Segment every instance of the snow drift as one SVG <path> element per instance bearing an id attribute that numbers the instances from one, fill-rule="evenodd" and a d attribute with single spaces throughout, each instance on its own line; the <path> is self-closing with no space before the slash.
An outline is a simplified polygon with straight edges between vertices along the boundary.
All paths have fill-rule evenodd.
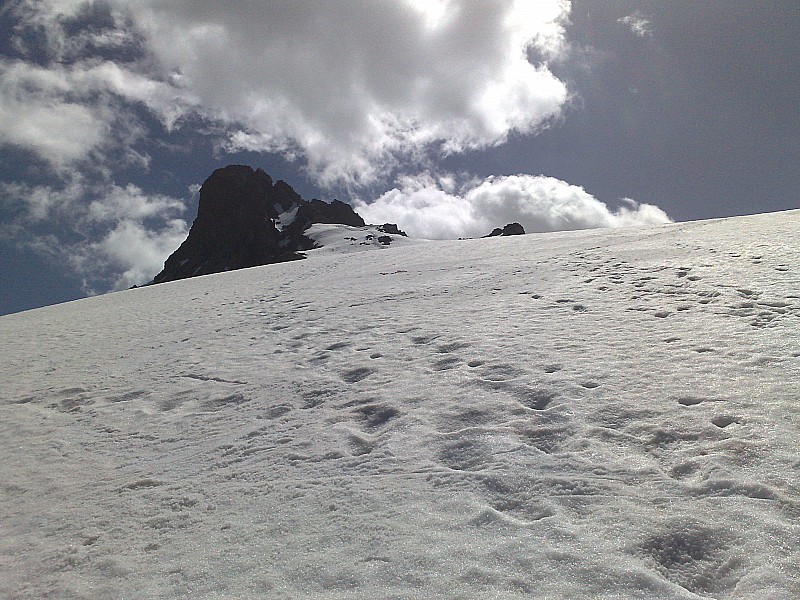
<path id="1" fill-rule="evenodd" d="M 797 399 L 800 395 L 800 352 L 798 348 L 800 212 L 796 212 L 634 229 L 585 231 L 463 241 L 364 245 L 356 238 L 342 247 L 366 252 L 311 251 L 306 261 L 260 267 L 131 290 L 0 318 L 0 450 L 3 456 L 0 483 L 0 594 L 4 597 L 341 597 L 744 598 L 800 595 Z M 336 238 L 336 227 L 322 227 L 318 234 Z"/>

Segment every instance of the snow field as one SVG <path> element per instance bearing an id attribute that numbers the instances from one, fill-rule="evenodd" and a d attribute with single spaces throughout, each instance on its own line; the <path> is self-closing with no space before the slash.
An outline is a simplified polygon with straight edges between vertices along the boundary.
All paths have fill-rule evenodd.
<path id="1" fill-rule="evenodd" d="M 800 212 L 793 212 L 641 229 L 605 230 L 449 242 L 407 243 L 355 254 L 314 251 L 308 259 L 154 286 L 0 318 L 0 434 L 1 596 L 9 597 L 525 598 L 789 598 L 800 595 L 798 468 L 800 373 L 800 279 L 797 275 Z"/>

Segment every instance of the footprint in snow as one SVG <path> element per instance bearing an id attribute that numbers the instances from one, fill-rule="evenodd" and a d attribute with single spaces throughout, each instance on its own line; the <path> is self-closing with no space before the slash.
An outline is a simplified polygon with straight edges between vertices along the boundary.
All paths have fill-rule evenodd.
<path id="1" fill-rule="evenodd" d="M 369 404 L 358 407 L 355 411 L 363 421 L 366 428 L 370 430 L 374 430 L 379 429 L 385 426 L 392 420 L 400 416 L 400 411 L 392 406 L 377 404 Z"/>
<path id="2" fill-rule="evenodd" d="M 416 345 L 426 345 L 430 343 L 439 337 L 438 335 L 422 335 L 420 336 L 413 336 L 411 339 L 412 343 Z"/>
<path id="3" fill-rule="evenodd" d="M 445 441 L 437 454 L 439 460 L 451 469 L 459 471 L 467 471 L 480 470 L 486 466 L 491 460 L 491 454 L 489 446 L 484 442 L 472 436 L 459 436 L 459 437 Z"/>
<path id="4" fill-rule="evenodd" d="M 350 383 L 356 383 L 364 379 L 375 372 L 377 370 L 367 367 L 362 367 L 347 371 L 342 374 L 342 378 L 345 382 Z"/>
<path id="5" fill-rule="evenodd" d="M 574 436 L 574 432 L 569 426 L 542 426 L 540 427 L 527 427 L 520 430 L 519 433 L 525 444 L 533 447 L 546 454 L 551 454 L 559 451 L 559 449 L 567 443 L 570 437 Z"/>
<path id="6" fill-rule="evenodd" d="M 445 414 L 439 420 L 438 429 L 444 433 L 451 433 L 469 428 L 482 427 L 486 426 L 492 422 L 494 416 L 489 411 L 475 408 Z"/>
<path id="7" fill-rule="evenodd" d="M 684 406 L 694 406 L 702 403 L 719 401 L 711 398 L 696 396 L 685 396 L 677 399 L 678 403 Z"/>
<path id="8" fill-rule="evenodd" d="M 737 572 L 743 563 L 729 548 L 736 547 L 725 530 L 718 528 L 714 529 L 690 522 L 674 522 L 661 531 L 650 535 L 635 551 L 668 580 L 692 593 L 700 595 L 717 594 L 733 588 L 739 579 Z"/>
<path id="9" fill-rule="evenodd" d="M 446 357 L 433 362 L 432 366 L 433 370 L 438 371 L 442 371 L 452 369 L 456 367 L 461 361 L 461 359 L 457 357 Z"/>
<path id="10" fill-rule="evenodd" d="M 513 394 L 522 405 L 530 409 L 538 411 L 545 410 L 559 395 L 555 392 L 543 389 L 533 388 L 518 388 L 513 390 Z"/>
<path id="11" fill-rule="evenodd" d="M 725 428 L 733 424 L 740 424 L 741 422 L 739 418 L 728 415 L 721 415 L 712 419 L 711 422 L 714 425 L 719 428 Z"/>
<path id="12" fill-rule="evenodd" d="M 436 352 L 440 354 L 448 354 L 460 349 L 467 348 L 469 344 L 461 342 L 454 342 L 450 343 L 442 344 L 437 347 Z"/>
<path id="13" fill-rule="evenodd" d="M 523 371 L 510 364 L 504 363 L 498 363 L 494 364 L 488 365 L 481 370 L 480 375 L 482 379 L 494 382 L 500 382 L 518 378 L 523 374 Z"/>
<path id="14" fill-rule="evenodd" d="M 333 344 L 332 344 L 325 348 L 325 350 L 332 351 L 338 350 L 346 348 L 350 346 L 350 343 L 346 342 L 337 342 Z"/>
<path id="15" fill-rule="evenodd" d="M 360 456 L 370 454 L 375 448 L 374 442 L 359 434 L 352 433 L 348 435 L 348 444 L 351 454 L 355 456 Z"/>

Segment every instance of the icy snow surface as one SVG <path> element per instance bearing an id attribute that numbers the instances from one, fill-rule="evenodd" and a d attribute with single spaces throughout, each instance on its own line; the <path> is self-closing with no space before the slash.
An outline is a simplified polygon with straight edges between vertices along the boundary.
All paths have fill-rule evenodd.
<path id="1" fill-rule="evenodd" d="M 800 509 L 798 473 L 800 374 L 800 212 L 792 212 L 642 229 L 608 230 L 390 246 L 352 254 L 318 252 L 303 260 L 131 290 L 0 318 L 0 597 L 7 598 L 303 597 L 326 598 L 791 598 L 800 596 Z"/>

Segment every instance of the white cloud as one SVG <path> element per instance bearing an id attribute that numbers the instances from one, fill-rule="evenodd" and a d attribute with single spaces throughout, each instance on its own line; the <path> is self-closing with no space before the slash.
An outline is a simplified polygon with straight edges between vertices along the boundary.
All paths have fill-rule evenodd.
<path id="1" fill-rule="evenodd" d="M 455 191 L 451 175 L 444 179 L 426 174 L 402 179 L 399 186 L 383 194 L 374 203 L 356 202 L 356 209 L 366 221 L 374 223 L 392 222 L 398 224 L 412 236 L 436 239 L 450 239 L 460 237 L 475 237 L 488 234 L 493 228 L 513 222 L 520 222 L 528 233 L 539 232 L 667 223 L 671 221 L 665 212 L 656 206 L 625 199 L 625 204 L 614 212 L 582 188 L 551 177 L 524 175 L 490 177 L 481 182 L 471 182 Z"/>
<path id="2" fill-rule="evenodd" d="M 16 19 L 12 39 L 13 45 L 18 52 L 37 61 L 48 60 L 54 64 L 69 64 L 90 56 L 96 58 L 108 50 L 121 56 L 127 51 L 135 51 L 141 41 L 138 32 L 131 27 L 126 10 L 120 10 L 104 0 L 13 0 L 7 3 L 7 9 Z"/>
<path id="3" fill-rule="evenodd" d="M 62 67 L 46 69 L 20 61 L 0 61 L 0 142 L 33 151 L 56 167 L 62 167 L 69 163 L 83 158 L 103 142 L 108 133 L 113 115 L 103 103 L 90 104 L 69 98 L 72 87 Z"/>
<path id="4" fill-rule="evenodd" d="M 58 169 L 63 169 L 85 159 L 98 150 L 107 150 L 115 145 L 128 147 L 146 132 L 135 122 L 128 104 L 142 104 L 160 118 L 166 129 L 171 129 L 196 101 L 192 94 L 175 86 L 109 61 L 85 60 L 69 65 L 54 64 L 44 67 L 21 60 L 0 60 L 0 142 L 32 151 Z"/>
<path id="5" fill-rule="evenodd" d="M 632 33 L 639 37 L 648 37 L 652 36 L 652 31 L 651 22 L 638 10 L 633 13 L 617 20 L 628 27 Z"/>
<path id="6" fill-rule="evenodd" d="M 145 195 L 139 187 L 129 183 L 126 187 L 120 187 L 115 185 L 107 186 L 100 197 L 91 201 L 88 205 L 87 217 L 96 222 L 110 222 L 126 220 L 140 221 L 166 214 L 181 213 L 184 209 L 184 205 L 181 200 L 161 195 Z"/>
<path id="7" fill-rule="evenodd" d="M 74 255 L 79 257 L 80 270 L 85 273 L 97 268 L 104 269 L 112 268 L 112 272 L 108 274 L 113 281 L 112 285 L 113 289 L 124 289 L 150 281 L 162 269 L 166 258 L 185 240 L 187 233 L 187 223 L 179 219 L 168 220 L 161 228 L 154 230 L 135 220 L 127 219 L 121 221 L 98 242 L 90 244 L 84 254 Z"/>
<path id="8" fill-rule="evenodd" d="M 570 9 L 565 0 L 465 0 L 424 3 L 414 0 L 340 0 L 336 2 L 297 1 L 250 3 L 187 0 L 126 2 L 111 0 L 102 16 L 106 25 L 70 35 L 64 24 L 86 15 L 90 3 L 59 0 L 27 0 L 16 11 L 28 25 L 43 33 L 54 61 L 44 68 L 20 62 L 6 66 L 6 71 L 25 71 L 22 78 L 39 80 L 34 94 L 20 79 L 6 81 L 6 96 L 11 98 L 0 123 L 0 141 L 30 148 L 57 165 L 79 160 L 113 136 L 111 98 L 143 104 L 171 128 L 190 111 L 215 120 L 229 129 L 225 148 L 280 152 L 304 158 L 310 174 L 323 184 L 372 182 L 400 163 L 433 152 L 451 153 L 502 144 L 511 133 L 532 134 L 559 116 L 568 96 L 567 88 L 543 65 L 534 66 L 526 59 L 529 47 L 545 58 L 557 56 L 564 49 L 563 23 Z M 126 62 L 103 60 L 103 52 L 127 46 L 141 48 L 139 60 Z M 63 125 L 57 140 L 47 139 L 46 130 L 55 118 Z M 31 106 L 26 123 L 14 124 L 26 104 Z"/>
<path id="9" fill-rule="evenodd" d="M 230 137 L 228 147 L 303 154 L 311 174 L 324 184 L 369 182 L 424 146 L 439 146 L 447 153 L 501 144 L 511 132 L 532 133 L 558 115 L 568 95 L 565 85 L 544 68 L 536 68 L 526 60 L 526 46 L 553 43 L 554 36 L 536 38 L 540 30 L 560 31 L 555 23 L 565 16 L 568 7 L 557 1 L 530 3 L 464 1 L 423 5 L 418 2 L 345 0 L 334 3 L 304 2 L 251 4 L 247 6 L 181 0 L 168 3 L 150 2 L 134 17 L 146 35 L 151 49 L 168 71 L 177 72 L 207 113 L 243 126 Z"/>
<path id="10" fill-rule="evenodd" d="M 161 269 L 166 258 L 177 248 L 187 235 L 188 223 L 179 217 L 186 211 L 182 200 L 158 194 L 147 194 L 135 185 L 119 186 L 112 183 L 86 183 L 76 174 L 63 187 L 31 186 L 17 182 L 0 184 L 0 205 L 6 215 L 14 215 L 0 229 L 0 236 L 72 268 L 84 281 L 84 292 L 93 293 L 125 288 L 148 281 Z"/>

